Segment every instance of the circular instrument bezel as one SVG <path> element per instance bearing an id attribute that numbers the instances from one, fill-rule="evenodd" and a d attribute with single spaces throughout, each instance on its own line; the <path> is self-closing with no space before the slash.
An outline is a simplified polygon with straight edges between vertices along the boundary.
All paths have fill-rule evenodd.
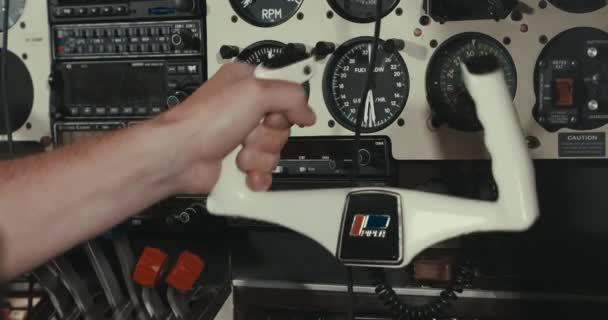
<path id="1" fill-rule="evenodd" d="M 241 51 L 237 57 L 237 60 L 241 62 L 247 62 L 245 58 L 243 57 L 248 57 L 254 54 L 255 51 L 259 50 L 259 48 L 265 46 L 269 46 L 284 47 L 286 44 L 282 42 L 274 40 L 262 40 L 251 44 Z"/>
<path id="2" fill-rule="evenodd" d="M 342 5 L 338 4 L 338 1 L 342 2 L 350 0 L 328 0 L 328 3 L 332 9 L 336 13 L 343 18 L 349 21 L 357 23 L 369 23 L 375 21 L 375 17 L 371 17 L 365 18 L 356 16 L 346 10 Z M 385 17 L 395 10 L 395 9 L 399 4 L 401 0 L 389 0 L 394 2 L 387 9 L 383 8 L 383 13 L 382 17 Z M 374 5 L 374 13 L 375 11 L 375 3 Z"/>
<path id="3" fill-rule="evenodd" d="M 442 70 L 447 66 L 451 66 L 452 63 L 446 65 L 445 62 L 448 58 L 453 56 L 463 50 L 463 45 L 472 40 L 477 39 L 501 51 L 501 57 L 497 57 L 503 67 L 505 61 L 512 73 L 511 79 L 513 85 L 509 87 L 514 100 L 517 93 L 518 87 L 518 77 L 517 66 L 510 51 L 501 42 L 489 35 L 478 32 L 465 32 L 453 36 L 444 41 L 433 54 L 427 66 L 425 80 L 426 93 L 428 104 L 431 109 L 434 118 L 439 121 L 446 124 L 453 129 L 466 132 L 474 132 L 484 130 L 477 118 L 476 114 L 459 114 L 453 110 L 453 106 L 443 98 L 444 91 L 440 85 L 435 85 L 433 80 L 444 72 Z M 441 93 L 441 99 L 435 98 L 437 91 Z M 466 123 L 472 121 L 471 116 L 475 118 L 475 123 Z"/>
<path id="4" fill-rule="evenodd" d="M 8 26 L 9 30 L 20 20 L 23 15 L 25 8 L 27 0 L 9 0 L 10 7 L 9 10 L 9 24 Z M 2 8 L 4 8 L 4 4 L 5 0 L 0 0 L 0 32 L 4 32 L 3 31 L 4 20 L 3 22 L 4 15 L 2 12 Z"/>
<path id="5" fill-rule="evenodd" d="M 322 84 L 324 101 L 327 108 L 333 119 L 346 129 L 354 132 L 356 124 L 354 124 L 344 116 L 344 114 L 338 110 L 339 108 L 336 103 L 334 92 L 330 88 L 333 81 L 336 70 L 337 64 L 343 56 L 355 48 L 358 44 L 373 42 L 374 38 L 367 36 L 353 38 L 347 41 L 337 48 L 335 53 L 331 57 L 327 63 L 323 76 Z M 393 124 L 403 114 L 409 98 L 411 87 L 411 81 L 408 67 L 403 56 L 397 51 L 391 55 L 397 58 L 402 67 L 403 75 L 406 83 L 402 89 L 404 95 L 403 100 L 398 106 L 399 110 L 387 121 L 381 125 L 370 128 L 366 127 L 361 127 L 361 132 L 366 134 L 378 132 L 385 129 Z M 379 48 L 386 42 L 382 39 L 379 43 Z M 358 111 L 363 113 L 363 110 Z M 357 93 L 359 96 L 361 93 Z"/>
<path id="6" fill-rule="evenodd" d="M 241 3 L 242 0 L 230 0 L 229 2 L 236 13 L 239 17 L 251 25 L 263 28 L 268 28 L 277 26 L 282 24 L 290 20 L 300 9 L 304 1 L 305 0 L 301 0 L 298 4 L 296 1 L 297 6 L 294 10 L 280 20 L 275 21 L 271 22 L 263 22 L 255 18 L 253 15 L 247 14 Z M 272 1 L 278 1 L 276 0 L 269 0 Z M 285 1 L 283 0 L 277 0 L 280 1 Z"/>
<path id="7" fill-rule="evenodd" d="M 548 2 L 555 7 L 563 11 L 576 14 L 581 14 L 590 13 L 601 9 L 605 7 L 608 3 L 604 0 L 548 0 Z"/>
<path id="8" fill-rule="evenodd" d="M 282 48 L 286 46 L 286 44 L 282 42 L 274 40 L 261 40 L 250 45 L 243 49 L 236 59 L 237 61 L 245 63 L 249 63 L 245 57 L 249 57 L 251 56 L 262 47 L 267 46 L 281 47 Z M 307 97 L 310 97 L 310 82 L 307 82 L 302 85 L 305 89 Z"/>

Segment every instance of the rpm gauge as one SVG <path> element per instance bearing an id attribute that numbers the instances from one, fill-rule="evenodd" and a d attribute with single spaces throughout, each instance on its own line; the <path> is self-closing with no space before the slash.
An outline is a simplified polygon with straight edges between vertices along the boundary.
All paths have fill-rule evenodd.
<path id="1" fill-rule="evenodd" d="M 10 0 L 9 3 L 10 6 L 9 11 L 9 19 L 8 23 L 9 29 L 19 20 L 23 13 L 26 2 L 26 0 Z M 4 15 L 0 9 L 0 32 L 2 32 L 4 27 Z M 0 0 L 0 8 L 4 8 L 5 2 L 7 0 Z"/>
<path id="2" fill-rule="evenodd" d="M 328 63 L 325 73 L 323 83 L 324 96 L 326 104 L 330 112 L 339 123 L 350 130 L 354 130 L 356 126 L 357 110 L 360 106 L 363 115 L 362 132 L 368 133 L 380 131 L 388 126 L 396 120 L 402 112 L 408 99 L 410 86 L 408 69 L 400 53 L 391 49 L 381 40 L 377 49 L 377 62 L 374 71 L 374 80 L 371 84 L 371 89 L 362 97 L 370 63 L 373 44 L 373 37 L 361 37 L 350 40 L 338 48 Z"/>
<path id="3" fill-rule="evenodd" d="M 511 56 L 504 46 L 492 37 L 479 33 L 463 33 L 448 40 L 439 48 L 432 58 L 427 74 L 427 95 L 430 106 L 433 111 L 433 121 L 436 126 L 446 122 L 451 128 L 464 131 L 478 131 L 484 129 L 476 115 L 475 105 L 464 84 L 461 71 L 461 63 L 475 57 L 492 56 L 497 59 L 503 70 L 508 88 L 513 98 L 516 94 L 517 84 L 517 76 L 516 67 Z"/>
<path id="4" fill-rule="evenodd" d="M 230 2 L 237 13 L 241 18 L 253 25 L 261 27 L 272 27 L 280 24 L 288 20 L 297 13 L 304 0 L 230 0 Z"/>
<path id="5" fill-rule="evenodd" d="M 376 10 L 377 0 L 328 0 L 329 3 L 333 10 L 337 12 L 341 16 L 349 21 L 361 23 L 366 23 L 374 21 L 376 16 Z M 399 4 L 399 0 L 382 0 L 382 18 L 392 12 L 394 8 Z"/>
<path id="6" fill-rule="evenodd" d="M 246 48 L 238 55 L 237 59 L 238 61 L 253 65 L 258 65 L 266 63 L 269 60 L 283 53 L 284 48 L 285 44 L 281 42 L 270 40 L 264 40 L 255 43 L 251 45 Z M 310 86 L 309 81 L 303 84 L 306 91 L 308 97 L 310 93 Z"/>

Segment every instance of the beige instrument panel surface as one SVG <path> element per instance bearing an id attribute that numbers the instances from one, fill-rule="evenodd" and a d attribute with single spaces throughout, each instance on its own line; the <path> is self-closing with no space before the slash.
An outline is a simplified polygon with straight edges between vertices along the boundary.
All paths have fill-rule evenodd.
<path id="1" fill-rule="evenodd" d="M 381 36 L 384 40 L 394 38 L 405 40 L 406 45 L 401 54 L 405 61 L 410 75 L 410 93 L 405 108 L 398 118 L 404 120 L 401 127 L 397 120 L 384 129 L 371 135 L 388 136 L 391 140 L 394 159 L 401 160 L 482 159 L 488 157 L 482 141 L 483 133 L 470 133 L 453 130 L 444 126 L 438 129 L 432 127 L 429 122 L 431 111 L 427 98 L 426 81 L 427 68 L 435 51 L 448 39 L 464 32 L 478 32 L 488 35 L 500 42 L 507 36 L 511 39 L 510 44 L 504 45 L 511 55 L 517 68 L 517 92 L 514 102 L 526 135 L 536 137 L 540 142 L 540 147 L 530 150 L 534 159 L 558 159 L 558 132 L 574 132 L 566 129 L 555 132 L 548 132 L 538 124 L 532 116 L 532 110 L 536 102 L 534 90 L 534 71 L 537 60 L 545 45 L 538 40 L 544 35 L 550 40 L 560 33 L 572 28 L 584 26 L 608 31 L 608 7 L 588 14 L 567 13 L 549 4 L 545 9 L 540 9 L 537 0 L 521 1 L 530 9 L 524 12 L 522 21 L 514 21 L 508 18 L 500 21 L 488 20 L 437 23 L 433 21 L 427 26 L 420 25 L 420 18 L 424 13 L 421 1 L 401 0 L 398 6 L 402 11 L 401 16 L 394 10 L 383 19 Z M 252 25 L 239 17 L 228 0 L 207 0 L 208 71 L 210 78 L 226 61 L 221 59 L 219 52 L 222 45 L 238 46 L 241 50 L 258 41 L 273 40 L 285 43 L 296 42 L 312 47 L 319 41 L 333 42 L 338 46 L 353 38 L 373 35 L 374 23 L 361 24 L 348 21 L 336 13 L 329 19 L 328 14 L 332 9 L 326 0 L 304 0 L 296 16 L 277 26 L 265 28 Z M 337 123 L 333 128 L 327 124 L 333 118 L 324 102 L 322 81 L 329 57 L 319 62 L 319 71 L 310 83 L 310 104 L 317 114 L 318 120 L 314 127 L 304 129 L 296 128 L 293 132 L 293 136 L 352 136 L 353 132 Z M 589 132 L 607 133 L 608 125 Z M 435 49 L 429 44 L 435 39 L 439 45 Z M 414 32 L 418 27 L 423 35 L 416 37 Z M 522 32 L 522 25 L 527 25 L 528 32 Z"/>
<path id="2" fill-rule="evenodd" d="M 9 30 L 9 35 L 8 49 L 22 60 L 29 72 L 32 79 L 34 95 L 32 110 L 26 122 L 19 128 L 14 128 L 13 137 L 15 141 L 39 141 L 43 137 L 50 137 L 51 133 L 49 113 L 49 98 L 50 94 L 49 77 L 51 70 L 50 36 L 47 12 L 47 1 L 33 0 L 26 0 L 23 14 Z M 4 141 L 8 138 L 0 134 L 0 141 Z"/>

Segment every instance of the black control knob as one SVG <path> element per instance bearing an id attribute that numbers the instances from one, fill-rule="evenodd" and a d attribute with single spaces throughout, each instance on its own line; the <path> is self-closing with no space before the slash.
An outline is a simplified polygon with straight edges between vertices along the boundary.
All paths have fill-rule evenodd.
<path id="1" fill-rule="evenodd" d="M 387 53 L 395 53 L 395 52 L 404 50 L 405 46 L 405 41 L 404 41 L 400 39 L 390 39 L 385 42 L 384 48 Z"/>
<path id="2" fill-rule="evenodd" d="M 185 100 L 189 96 L 186 92 L 179 90 L 178 90 L 168 97 L 166 102 L 167 106 L 167 107 L 172 108 L 178 105 Z"/>
<path id="3" fill-rule="evenodd" d="M 238 56 L 240 52 L 240 50 L 237 46 L 227 45 L 222 45 L 219 52 L 221 57 L 226 60 L 234 58 Z"/>
<path id="4" fill-rule="evenodd" d="M 171 44 L 177 49 L 181 50 L 198 49 L 199 40 L 195 37 L 191 30 L 183 29 L 176 33 L 171 36 Z"/>
<path id="5" fill-rule="evenodd" d="M 192 0 L 174 0 L 174 6 L 176 10 L 180 12 L 195 13 L 196 11 L 196 1 Z"/>
<path id="6" fill-rule="evenodd" d="M 335 43 L 330 42 L 320 41 L 321 42 L 317 42 L 317 43 L 312 51 L 312 54 L 317 57 L 322 59 L 331 54 L 335 52 L 336 48 L 336 47 Z"/>
<path id="7" fill-rule="evenodd" d="M 359 157 L 359 162 L 360 166 L 364 167 L 370 165 L 372 160 L 371 152 L 366 149 L 360 149 L 358 153 Z"/>

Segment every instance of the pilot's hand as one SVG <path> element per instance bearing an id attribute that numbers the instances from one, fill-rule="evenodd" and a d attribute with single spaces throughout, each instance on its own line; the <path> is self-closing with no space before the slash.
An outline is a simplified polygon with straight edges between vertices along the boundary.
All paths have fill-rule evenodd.
<path id="1" fill-rule="evenodd" d="M 170 156 L 172 170 L 176 170 L 179 188 L 178 192 L 197 193 L 209 193 L 219 178 L 222 159 L 240 144 L 244 146 L 238 155 L 237 162 L 239 169 L 247 174 L 247 184 L 254 191 L 268 190 L 272 182 L 272 171 L 278 164 L 280 153 L 290 134 L 291 125 L 310 126 L 315 123 L 315 115 L 308 105 L 305 91 L 301 85 L 282 81 L 259 80 L 254 77 L 254 67 L 243 64 L 226 64 L 189 98 L 180 105 L 160 117 L 157 121 L 168 123 L 177 128 L 173 145 L 166 151 L 177 153 Z"/>

